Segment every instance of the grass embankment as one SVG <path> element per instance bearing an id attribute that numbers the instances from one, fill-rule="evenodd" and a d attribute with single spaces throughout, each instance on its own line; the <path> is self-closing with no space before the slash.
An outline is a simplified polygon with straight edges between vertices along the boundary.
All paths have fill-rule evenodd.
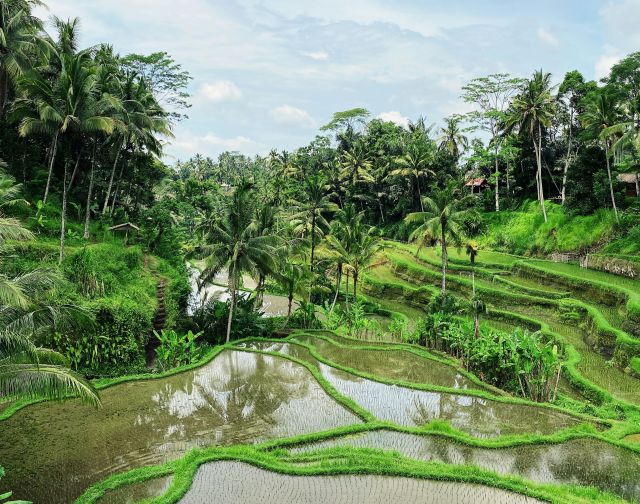
<path id="1" fill-rule="evenodd" d="M 640 404 L 640 396 L 637 392 L 638 383 L 636 379 L 608 364 L 603 357 L 586 343 L 583 331 L 568 322 L 558 320 L 558 291 L 554 289 L 546 290 L 545 286 L 535 289 L 539 295 L 533 296 L 506 290 L 500 281 L 492 283 L 480 280 L 476 282 L 477 291 L 488 294 L 489 300 L 495 303 L 498 309 L 512 312 L 511 317 L 500 317 L 510 322 L 515 322 L 535 330 L 542 330 L 548 336 L 559 342 L 564 347 L 567 362 L 563 371 L 570 383 L 586 397 L 599 404 L 616 403 L 617 399 L 630 404 Z M 383 275 L 377 275 L 378 267 L 367 274 L 366 281 L 372 276 L 376 279 L 373 289 L 378 297 L 389 295 L 401 296 L 411 301 L 428 302 L 440 280 L 440 274 L 432 258 L 425 257 L 422 250 L 417 258 L 407 253 L 397 254 L 398 247 L 394 244 L 393 249 L 386 252 L 390 260 Z M 585 320 L 590 321 L 589 331 L 611 333 L 618 330 L 611 326 L 596 308 L 587 303 L 579 301 L 570 301 L 575 308 L 583 311 Z M 468 297 L 472 291 L 470 278 L 449 273 L 449 286 L 456 294 Z M 520 258 L 515 257 L 509 260 L 514 264 L 520 264 Z M 411 246 L 401 245 L 400 249 L 411 250 Z M 529 285 L 522 285 L 521 290 L 530 290 Z M 546 321 L 552 322 L 552 329 Z M 551 269 L 547 274 L 553 276 Z M 550 265 L 556 264 L 544 261 Z"/>

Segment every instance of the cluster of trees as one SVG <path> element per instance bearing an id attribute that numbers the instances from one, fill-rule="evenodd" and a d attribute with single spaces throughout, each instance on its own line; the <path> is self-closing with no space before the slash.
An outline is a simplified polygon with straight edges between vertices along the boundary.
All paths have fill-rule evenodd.
<path id="1" fill-rule="evenodd" d="M 41 2 L 34 0 L 3 0 L 0 7 L 0 153 L 8 162 L 12 174 L 22 182 L 28 195 L 46 207 L 53 197 L 60 212 L 60 262 L 64 257 L 67 215 L 70 202 L 84 209 L 84 238 L 89 240 L 91 219 L 95 216 L 107 218 L 118 205 L 130 213 L 136 213 L 142 205 L 153 203 L 153 186 L 166 174 L 166 169 L 158 160 L 165 139 L 171 136 L 171 124 L 182 117 L 182 112 L 188 107 L 186 89 L 190 76 L 165 53 L 119 57 L 108 44 L 79 49 L 79 19 L 52 19 L 54 35 L 44 31 L 42 22 L 33 15 L 32 9 Z"/>

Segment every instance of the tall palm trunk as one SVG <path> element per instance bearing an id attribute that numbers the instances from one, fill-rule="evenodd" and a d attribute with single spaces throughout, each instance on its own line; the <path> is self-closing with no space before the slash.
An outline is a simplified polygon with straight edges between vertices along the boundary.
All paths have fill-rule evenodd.
<path id="1" fill-rule="evenodd" d="M 347 268 L 346 275 L 346 279 L 345 298 L 347 310 L 348 310 L 349 306 L 349 271 Z"/>
<path id="2" fill-rule="evenodd" d="M 259 277 L 256 289 L 255 308 L 258 311 L 263 305 L 264 296 L 265 282 L 266 278 L 264 273 L 259 273 Z"/>
<path id="3" fill-rule="evenodd" d="M 315 245 L 315 237 L 316 231 L 315 233 L 316 223 L 316 216 L 315 209 L 313 209 L 312 224 L 311 235 L 311 249 L 310 266 L 310 270 L 312 274 L 314 270 Z"/>
<path id="4" fill-rule="evenodd" d="M 354 303 L 357 303 L 357 290 L 358 278 L 359 274 L 357 270 L 354 270 L 353 275 L 353 283 L 354 299 Z"/>
<path id="5" fill-rule="evenodd" d="M 332 304 L 330 311 L 330 313 L 332 313 L 334 309 L 337 302 L 338 297 L 339 297 L 341 281 L 342 271 L 342 263 L 338 263 L 337 267 L 336 278 L 336 291 Z"/>
<path id="6" fill-rule="evenodd" d="M 424 212 L 424 207 L 422 202 L 420 185 L 420 181 L 418 176 L 416 176 L 416 183 L 418 199 L 420 206 L 421 212 Z"/>
<path id="7" fill-rule="evenodd" d="M 448 257 L 447 256 L 447 251 L 446 238 L 445 225 L 441 223 L 441 245 L 442 267 L 442 286 L 441 291 L 443 298 L 446 296 L 446 274 Z"/>
<path id="8" fill-rule="evenodd" d="M 107 210 L 115 176 L 117 166 L 122 150 L 124 147 L 126 139 L 123 139 L 119 149 L 117 151 L 113 166 L 111 172 L 110 178 L 106 193 L 102 211 L 102 215 L 104 216 Z"/>
<path id="9" fill-rule="evenodd" d="M 499 188 L 499 170 L 498 151 L 498 147 L 496 144 L 494 148 L 495 158 L 495 180 L 496 178 L 495 185 L 495 207 L 496 213 L 500 211 Z"/>
<path id="10" fill-rule="evenodd" d="M 237 274 L 236 269 L 236 265 L 238 253 L 237 250 L 234 253 L 232 262 L 232 266 L 229 277 L 229 288 L 231 296 L 226 335 L 226 343 L 229 343 L 230 339 L 230 335 L 232 326 L 232 321 L 233 315 L 236 299 L 237 281 L 236 276 Z"/>
<path id="11" fill-rule="evenodd" d="M 564 205 L 566 200 L 566 188 L 568 173 L 568 168 L 570 163 L 570 159 L 572 146 L 572 129 L 571 125 L 573 121 L 573 110 L 570 115 L 569 123 L 568 142 L 568 146 L 564 166 L 561 194 L 561 204 Z"/>
<path id="12" fill-rule="evenodd" d="M 88 240 L 90 236 L 90 210 L 93 190 L 94 180 L 95 164 L 96 146 L 96 142 L 94 141 L 91 164 L 90 171 L 89 183 L 86 206 L 85 213 L 85 218 L 83 238 L 86 240 Z"/>
<path id="13" fill-rule="evenodd" d="M 109 209 L 110 214 L 112 214 L 115 208 L 116 203 L 118 196 L 120 192 L 120 188 L 123 177 L 124 167 L 125 169 L 125 163 L 122 163 L 120 169 L 117 181 L 116 186 L 113 192 L 111 205 Z M 131 191 L 131 180 L 129 186 L 129 194 Z"/>
<path id="14" fill-rule="evenodd" d="M 544 191 L 542 181 L 542 164 L 541 153 L 542 135 L 541 126 L 538 122 L 538 137 L 537 142 L 534 134 L 533 136 L 534 150 L 536 156 L 537 168 L 537 181 L 538 199 L 540 203 L 544 218 L 545 224 L 547 221 L 547 216 L 545 206 L 544 195 Z"/>
<path id="15" fill-rule="evenodd" d="M 293 297 L 293 292 L 290 292 L 288 296 L 288 308 L 287 317 L 289 318 L 291 317 L 292 309 Z"/>
<path id="16" fill-rule="evenodd" d="M 64 249 L 65 245 L 66 225 L 67 203 L 67 198 L 68 194 L 67 187 L 67 181 L 69 165 L 69 160 L 66 160 L 64 165 L 63 188 L 63 197 L 61 217 L 60 245 L 59 252 L 59 264 L 61 264 L 63 260 L 65 255 L 65 251 Z"/>
<path id="17" fill-rule="evenodd" d="M 76 160 L 76 162 L 69 181 L 67 191 L 70 192 L 76 177 L 78 171 L 84 148 L 83 146 L 80 151 Z"/>
<path id="18" fill-rule="evenodd" d="M 48 197 L 52 176 L 53 169 L 56 156 L 57 152 L 58 138 L 60 132 L 56 131 L 52 143 L 52 148 L 49 166 L 48 176 L 43 199 L 43 204 L 46 204 Z M 65 184 L 66 187 L 66 181 Z"/>
<path id="19" fill-rule="evenodd" d="M 616 220 L 616 222 L 619 222 L 619 218 L 614 193 L 612 179 L 610 164 L 609 153 L 609 148 L 608 143 L 605 143 L 605 147 L 606 163 L 608 178 L 610 193 L 611 200 Z"/>
<path id="20" fill-rule="evenodd" d="M 0 116 L 3 116 L 6 106 L 8 100 L 9 86 L 9 77 L 8 73 L 4 68 L 0 68 Z"/>

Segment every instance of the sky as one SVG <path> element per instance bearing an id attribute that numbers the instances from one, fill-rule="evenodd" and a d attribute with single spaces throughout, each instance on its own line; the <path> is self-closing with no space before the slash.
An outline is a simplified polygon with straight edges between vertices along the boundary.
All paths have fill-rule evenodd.
<path id="1" fill-rule="evenodd" d="M 374 116 L 401 124 L 424 115 L 429 123 L 441 124 L 444 117 L 470 110 L 460 97 L 462 85 L 476 77 L 504 71 L 524 78 L 539 68 L 552 73 L 558 83 L 567 71 L 578 69 L 589 79 L 601 79 L 615 62 L 628 53 L 640 50 L 640 0 L 540 0 L 533 2 L 506 0 L 161 0 L 46 0 L 49 10 L 38 10 L 40 18 L 80 16 L 83 47 L 107 41 L 121 54 L 167 51 L 191 73 L 192 106 L 188 118 L 174 128 L 175 137 L 166 149 L 167 161 L 187 159 L 197 153 L 214 157 L 228 149 L 250 155 L 269 153 L 272 148 L 291 150 L 309 143 L 336 111 L 364 106 Z"/>

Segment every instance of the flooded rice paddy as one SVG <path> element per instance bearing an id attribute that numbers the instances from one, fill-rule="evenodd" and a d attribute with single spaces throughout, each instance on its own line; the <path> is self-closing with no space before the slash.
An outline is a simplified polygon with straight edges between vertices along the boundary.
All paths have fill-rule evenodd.
<path id="1" fill-rule="evenodd" d="M 346 410 L 326 394 L 309 371 L 298 364 L 280 358 L 245 352 L 225 351 L 210 363 L 196 370 L 163 379 L 117 385 L 101 392 L 102 408 L 96 409 L 74 400 L 63 403 L 42 403 L 25 408 L 3 422 L 0 443 L 0 459 L 8 474 L 0 483 L 2 489 L 13 489 L 14 497 L 32 500 L 37 504 L 69 504 L 90 485 L 112 474 L 177 458 L 196 446 L 229 445 L 315 432 L 359 422 L 358 418 Z"/>
<path id="2" fill-rule="evenodd" d="M 387 504 L 391 502 L 403 502 L 417 504 L 530 504 L 541 502 L 534 499 L 505 491 L 471 484 L 442 482 L 396 477 L 359 475 L 331 476 L 290 476 L 269 472 L 240 462 L 215 462 L 202 466 L 198 471 L 191 488 L 179 504 L 200 504 L 211 501 L 212 488 L 221 503 L 230 504 L 324 504 L 329 503 L 354 504 L 358 503 L 377 504 Z"/>
<path id="3" fill-rule="evenodd" d="M 333 335 L 326 339 L 300 334 L 295 341 L 251 341 L 238 344 L 238 350 L 225 350 L 203 367 L 163 379 L 125 383 L 101 391 L 103 407 L 98 410 L 75 401 L 36 404 L 23 409 L 1 424 L 0 459 L 8 474 L 0 484 L 0 491 L 12 489 L 15 497 L 48 504 L 71 503 L 95 482 L 130 469 L 177 459 L 193 448 L 245 444 L 318 432 L 363 421 L 334 400 L 305 367 L 288 359 L 247 350 L 267 351 L 294 357 L 314 366 L 339 393 L 348 397 L 378 418 L 403 426 L 422 426 L 433 420 L 444 420 L 454 427 L 479 438 L 528 433 L 550 434 L 581 422 L 575 417 L 549 408 L 496 401 L 468 393 L 479 387 L 451 366 L 402 350 L 356 349 L 358 342 Z M 499 474 L 516 475 L 538 483 L 592 485 L 628 499 L 640 499 L 640 453 L 593 439 L 579 439 L 551 445 L 529 445 L 497 449 L 470 447 L 441 436 L 421 436 L 392 431 L 378 430 L 301 446 L 290 451 L 298 453 L 335 446 L 393 450 L 418 461 L 473 465 Z M 386 503 L 391 499 L 420 503 L 533 503 L 539 501 L 509 492 L 479 485 L 374 475 L 294 476 L 272 473 L 241 462 L 217 461 L 199 467 L 192 486 L 180 502 L 205 504 L 215 495 L 217 502 L 270 504 L 344 502 Z M 99 504 L 128 504 L 163 495 L 172 483 L 172 475 L 108 491 Z M 385 379 L 450 388 L 459 392 L 436 392 L 386 384 L 344 372 L 317 359 L 300 342 L 314 347 L 321 359 Z"/>
<path id="4" fill-rule="evenodd" d="M 514 474 L 539 483 L 591 485 L 617 494 L 631 500 L 640 500 L 640 456 L 636 452 L 594 439 L 577 439 L 558 444 L 521 446 L 497 449 L 480 448 L 463 445 L 445 437 L 431 436 L 421 436 L 397 432 L 380 430 L 339 438 L 294 449 L 294 454 L 336 446 L 351 446 L 359 448 L 374 448 L 399 451 L 404 456 L 419 460 L 472 465 L 501 474 Z"/>

